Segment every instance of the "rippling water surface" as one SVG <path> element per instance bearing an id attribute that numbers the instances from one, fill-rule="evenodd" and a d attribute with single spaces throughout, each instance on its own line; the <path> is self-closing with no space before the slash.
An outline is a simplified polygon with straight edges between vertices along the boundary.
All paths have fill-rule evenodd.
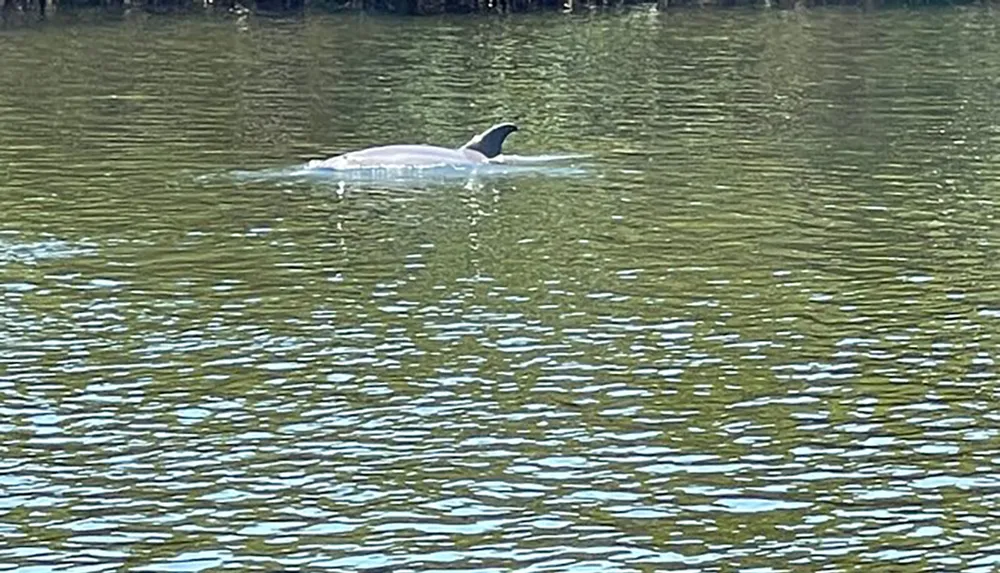
<path id="1" fill-rule="evenodd" d="M 1000 316 L 997 204 L 1000 185 L 1000 20 L 988 9 L 772 11 L 633 10 L 606 14 L 401 19 L 320 15 L 291 19 L 59 15 L 45 25 L 6 25 L 0 36 L 0 569 L 23 572 L 276 570 L 381 571 L 992 571 L 1000 562 L 1000 445 L 995 358 Z M 408 186 L 215 177 L 236 170 L 281 169 L 369 144 L 416 140 L 455 145 L 499 119 L 520 123 L 507 148 L 516 154 L 593 153 L 587 177 L 521 176 Z"/>

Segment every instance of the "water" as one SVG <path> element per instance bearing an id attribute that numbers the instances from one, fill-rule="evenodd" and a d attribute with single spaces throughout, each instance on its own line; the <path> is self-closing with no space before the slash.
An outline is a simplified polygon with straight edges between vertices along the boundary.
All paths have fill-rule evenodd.
<path id="1" fill-rule="evenodd" d="M 602 14 L 399 19 L 348 15 L 280 19 L 77 15 L 0 29 L 0 343 L 0 568 L 20 572 L 283 570 L 370 571 L 991 571 L 1000 559 L 996 338 L 1000 324 L 997 199 L 1000 188 L 1000 22 L 990 9 L 747 11 L 681 10 L 661 13 L 643 8 Z M 365 145 L 408 141 L 455 145 L 500 119 L 521 125 L 506 149 L 515 155 L 592 154 L 586 177 L 541 174 L 408 186 L 299 179 L 218 177 L 236 171 L 280 170 Z"/>

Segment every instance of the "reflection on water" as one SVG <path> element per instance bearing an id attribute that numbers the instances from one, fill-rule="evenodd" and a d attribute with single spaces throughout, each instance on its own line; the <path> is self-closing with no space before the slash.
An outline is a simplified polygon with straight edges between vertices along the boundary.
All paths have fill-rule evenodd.
<path id="1" fill-rule="evenodd" d="M 131 16 L 120 22 L 51 25 L 4 32 L 0 88 L 0 269 L 2 281 L 0 368 L 0 564 L 17 571 L 206 570 L 578 571 L 991 570 L 996 566 L 995 343 L 998 321 L 996 196 L 1000 179 L 997 20 L 989 10 L 747 12 L 677 11 L 661 14 L 642 9 L 607 15 L 398 19 L 351 16 L 248 20 Z M 523 126 L 509 152 L 527 156 L 565 150 L 593 155 L 591 177 L 509 177 L 408 188 L 359 182 L 344 194 L 324 181 L 198 177 L 295 165 L 380 141 L 460 141 L 474 128 L 504 118 Z"/>

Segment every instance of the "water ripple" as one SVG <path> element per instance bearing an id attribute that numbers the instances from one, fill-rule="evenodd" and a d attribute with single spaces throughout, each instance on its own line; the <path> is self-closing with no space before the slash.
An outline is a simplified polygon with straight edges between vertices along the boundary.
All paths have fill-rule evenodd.
<path id="1" fill-rule="evenodd" d="M 100 24 L 57 13 L 45 27 L 7 31 L 0 77 L 0 183 L 6 223 L 0 233 L 0 433 L 0 566 L 17 571 L 172 571 L 308 569 L 339 571 L 769 571 L 874 568 L 985 571 L 993 568 L 996 501 L 993 329 L 999 316 L 993 252 L 997 77 L 995 18 L 981 8 L 852 13 L 832 9 L 765 13 L 636 9 L 582 17 L 546 14 L 507 20 L 412 20 L 326 16 L 240 20 L 130 15 Z M 199 175 L 299 164 L 374 142 L 421 140 L 460 144 L 473 131 L 500 118 L 520 122 L 512 154 L 592 154 L 594 174 L 408 188 L 371 183 L 337 189 L 317 181 L 198 179 Z"/>

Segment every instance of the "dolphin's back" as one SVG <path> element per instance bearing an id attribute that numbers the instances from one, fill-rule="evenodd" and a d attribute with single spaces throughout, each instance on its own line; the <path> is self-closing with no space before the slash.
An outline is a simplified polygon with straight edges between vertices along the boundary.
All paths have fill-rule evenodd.
<path id="1" fill-rule="evenodd" d="M 388 169 L 411 168 L 428 168 L 444 166 L 468 166 L 488 162 L 487 157 L 481 153 L 468 149 L 452 149 L 428 145 L 419 145 L 404 144 L 374 147 L 347 153 L 322 161 L 310 162 L 313 168 L 344 170 L 351 169 Z"/>

